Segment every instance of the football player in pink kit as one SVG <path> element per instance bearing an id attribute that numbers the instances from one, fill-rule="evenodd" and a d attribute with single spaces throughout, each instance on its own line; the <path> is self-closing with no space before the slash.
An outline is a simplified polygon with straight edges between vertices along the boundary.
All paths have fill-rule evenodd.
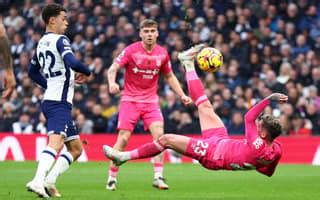
<path id="1" fill-rule="evenodd" d="M 264 108 L 274 100 L 282 103 L 288 100 L 287 96 L 279 93 L 275 93 L 264 99 L 249 110 L 245 116 L 245 139 L 233 139 L 228 136 L 227 131 L 222 121 L 213 110 L 212 106 L 204 92 L 204 88 L 195 71 L 193 59 L 196 54 L 201 50 L 202 46 L 198 45 L 184 52 L 179 54 L 179 58 L 185 67 L 189 93 L 191 97 L 198 109 L 202 135 L 202 139 L 197 139 L 179 135 L 169 134 L 164 135 L 153 142 L 143 145 L 133 151 L 120 152 L 106 145 L 103 148 L 106 156 L 114 161 L 118 166 L 128 160 L 144 158 L 156 155 L 168 148 L 172 149 L 197 160 L 206 168 L 213 170 L 225 169 L 226 170 L 246 170 L 255 169 L 259 172 L 271 177 L 281 156 L 281 145 L 274 139 L 281 134 L 281 126 L 278 119 L 270 115 L 265 115 L 259 118 L 260 113 L 264 111 Z"/>
<path id="2" fill-rule="evenodd" d="M 120 67 L 125 67 L 125 76 L 124 89 L 121 96 L 120 107 L 118 122 L 118 126 L 119 134 L 116 142 L 114 148 L 120 151 L 124 150 L 134 128 L 140 117 L 144 122 L 145 130 L 149 129 L 155 141 L 164 134 L 163 119 L 160 109 L 159 102 L 159 98 L 157 93 L 159 74 L 163 74 L 165 79 L 171 87 L 180 97 L 184 104 L 188 104 L 192 102 L 191 98 L 185 95 L 175 75 L 173 74 L 167 50 L 156 43 L 158 35 L 157 22 L 147 19 L 141 22 L 139 34 L 142 40 L 132 44 L 125 48 L 122 53 L 118 56 L 108 71 L 109 91 L 114 94 L 119 92 L 119 86 L 116 82 L 116 74 Z M 168 189 L 168 185 L 164 181 L 163 174 L 163 160 L 161 155 L 154 158 L 154 177 L 153 186 L 160 189 Z M 109 176 L 107 182 L 106 189 L 111 190 L 116 190 L 118 167 L 111 162 L 109 169 Z"/>

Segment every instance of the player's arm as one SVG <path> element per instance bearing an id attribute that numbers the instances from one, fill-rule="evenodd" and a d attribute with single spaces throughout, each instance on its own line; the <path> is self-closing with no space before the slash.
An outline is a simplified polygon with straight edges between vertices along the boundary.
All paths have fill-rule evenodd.
<path id="1" fill-rule="evenodd" d="M 166 52 L 166 58 L 164 63 L 161 68 L 161 71 L 164 76 L 165 79 L 170 86 L 175 92 L 177 94 L 178 94 L 182 102 L 186 105 L 192 103 L 192 99 L 184 93 L 184 92 L 180 84 L 175 75 L 172 71 L 170 59 L 168 52 Z"/>
<path id="2" fill-rule="evenodd" d="M 281 157 L 281 155 L 279 156 L 269 164 L 270 165 L 260 167 L 256 169 L 259 172 L 267 176 L 271 177 L 274 173 L 277 165 Z M 260 162 L 264 162 L 266 161 L 262 161 Z"/>
<path id="3" fill-rule="evenodd" d="M 269 98 L 266 98 L 264 99 L 255 105 L 246 113 L 245 118 L 245 122 L 248 123 L 255 123 L 255 121 L 261 113 L 262 112 L 264 111 L 265 107 L 269 105 L 270 103 L 270 102 Z"/>
<path id="4" fill-rule="evenodd" d="M 287 101 L 288 99 L 289 98 L 285 95 L 280 93 L 274 93 L 269 96 L 265 98 L 261 101 L 255 105 L 246 113 L 245 118 L 246 138 L 250 141 L 254 139 L 257 134 L 256 130 L 256 126 L 255 122 L 258 117 L 260 114 L 260 113 L 264 111 L 265 107 L 269 105 L 271 101 L 278 101 L 279 103 L 283 103 Z M 256 134 L 254 135 L 251 134 Z"/>
<path id="5" fill-rule="evenodd" d="M 165 79 L 170 86 L 180 97 L 185 96 L 185 94 L 181 87 L 179 82 L 173 72 L 169 72 L 169 73 L 164 75 Z"/>
<path id="6" fill-rule="evenodd" d="M 255 121 L 260 114 L 262 111 L 263 113 L 264 108 L 269 105 L 271 101 L 276 101 L 280 103 L 283 103 L 287 101 L 288 99 L 289 98 L 285 95 L 280 93 L 273 93 L 261 101 L 257 104 L 252 107 L 246 114 L 245 117 L 245 121 L 248 122 L 255 122 Z"/>
<path id="7" fill-rule="evenodd" d="M 188 103 L 189 105 L 192 101 L 191 98 L 186 95 L 183 90 L 179 82 L 173 72 L 172 71 L 164 75 L 165 78 L 167 82 L 170 86 L 175 92 L 177 94 L 178 94 L 181 99 L 182 102 L 187 105 Z"/>
<path id="8" fill-rule="evenodd" d="M 9 97 L 16 85 L 16 81 L 14 76 L 13 67 L 13 63 L 11 55 L 9 41 L 6 35 L 6 33 L 5 28 L 2 22 L 2 17 L 0 14 L 0 59 L 1 57 L 4 63 L 4 67 L 3 65 L 4 70 L 5 88 L 2 95 L 5 98 Z"/>
<path id="9" fill-rule="evenodd" d="M 47 87 L 47 82 L 45 78 L 42 75 L 40 71 L 41 67 L 36 57 L 36 53 L 31 60 L 29 67 L 28 74 L 31 79 L 43 88 L 46 89 Z"/>
<path id="10" fill-rule="evenodd" d="M 83 63 L 76 59 L 72 51 L 70 43 L 67 37 L 63 36 L 59 38 L 59 39 L 57 42 L 57 48 L 60 54 L 63 58 L 64 62 L 66 65 L 66 66 L 71 67 L 74 71 L 85 74 L 86 76 L 90 76 L 91 72 Z"/>
<path id="11" fill-rule="evenodd" d="M 107 72 L 108 81 L 109 87 L 109 92 L 113 94 L 115 94 L 119 92 L 120 92 L 120 88 L 118 84 L 116 82 L 116 77 L 117 73 L 120 68 L 120 65 L 118 63 L 114 62 L 110 67 Z"/>
<path id="12" fill-rule="evenodd" d="M 120 67 L 124 67 L 128 65 L 129 62 L 132 62 L 131 55 L 131 50 L 130 46 L 128 46 L 117 56 L 113 63 L 109 68 L 107 72 L 108 81 L 109 87 L 109 91 L 111 94 L 115 94 L 120 92 L 120 89 L 119 84 L 116 83 L 116 78 L 118 70 L 119 72 Z"/>

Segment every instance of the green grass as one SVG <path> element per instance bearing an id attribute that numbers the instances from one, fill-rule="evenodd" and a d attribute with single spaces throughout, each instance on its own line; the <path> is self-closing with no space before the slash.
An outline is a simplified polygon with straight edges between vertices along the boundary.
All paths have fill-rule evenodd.
<path id="1" fill-rule="evenodd" d="M 107 163 L 92 162 L 90 163 L 75 163 L 66 173 L 62 175 L 58 181 L 57 187 L 63 196 L 62 199 L 91 200 L 101 199 L 110 200 L 115 199 L 132 200 L 155 199 L 176 200 L 185 199 L 192 200 L 199 199 L 203 200 L 224 199 L 255 200 L 259 199 L 273 200 L 277 199 L 282 200 L 315 200 L 320 198 L 320 167 L 301 165 L 280 165 L 273 177 L 269 178 L 254 171 L 238 172 L 228 171 L 210 171 L 194 164 L 166 165 L 165 172 L 168 184 L 171 188 L 167 191 L 160 191 L 151 187 L 153 175 L 153 170 L 151 165 L 147 163 L 128 163 L 123 166 L 120 172 L 118 180 L 118 190 L 113 192 L 105 190 L 105 184 L 107 168 Z M 15 199 L 35 199 L 35 195 L 26 191 L 25 184 L 32 178 L 36 168 L 36 162 L 0 162 L 0 200 Z"/>

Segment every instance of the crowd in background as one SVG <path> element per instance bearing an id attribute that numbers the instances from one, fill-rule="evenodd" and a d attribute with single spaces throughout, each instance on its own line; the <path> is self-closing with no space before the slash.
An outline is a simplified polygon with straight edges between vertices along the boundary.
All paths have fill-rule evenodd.
<path id="1" fill-rule="evenodd" d="M 289 102 L 282 105 L 271 105 L 265 111 L 280 117 L 283 127 L 283 135 L 320 135 L 320 3 L 316 0 L 195 0 L 163 0 L 159 1 L 145 0 L 64 0 L 55 2 L 62 4 L 69 10 L 69 27 L 66 34 L 70 39 L 77 58 L 81 60 L 92 70 L 94 75 L 88 83 L 77 86 L 75 90 L 73 116 L 79 130 L 84 134 L 116 132 L 119 95 L 114 96 L 109 94 L 106 73 L 114 58 L 129 44 L 139 40 L 138 31 L 139 22 L 147 17 L 159 22 L 159 44 L 165 46 L 169 52 L 174 72 L 186 91 L 183 68 L 177 58 L 177 53 L 198 43 L 205 43 L 220 50 L 224 57 L 224 66 L 217 73 L 208 73 L 198 72 L 205 84 L 206 92 L 217 113 L 223 120 L 230 134 L 244 134 L 244 115 L 251 106 L 273 92 L 283 92 L 289 96 Z M 17 89 L 9 102 L 1 103 L 0 116 L 0 132 L 29 133 L 46 133 L 46 121 L 40 110 L 40 105 L 43 94 L 43 90 L 29 79 L 27 73 L 30 60 L 38 41 L 45 30 L 41 17 L 41 10 L 44 4 L 54 2 L 54 0 L 38 1 L 26 0 L 12 6 L 4 16 L 4 21 L 11 43 L 11 50 L 14 61 L 14 69 L 17 80 Z M 161 79 L 159 83 L 160 102 L 165 120 L 165 131 L 172 133 L 190 133 L 201 134 L 196 108 L 192 106 L 186 107 L 182 105 L 179 99 Z M 135 129 L 137 133 L 144 133 L 143 124 L 139 123 Z M 116 76 L 119 83 L 123 83 L 123 71 Z"/>

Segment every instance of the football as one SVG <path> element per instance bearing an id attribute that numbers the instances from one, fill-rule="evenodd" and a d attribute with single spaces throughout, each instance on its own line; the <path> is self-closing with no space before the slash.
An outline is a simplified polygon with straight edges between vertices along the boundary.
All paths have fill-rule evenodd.
<path id="1" fill-rule="evenodd" d="M 220 51 L 217 49 L 210 47 L 205 47 L 207 48 L 203 48 L 197 55 L 196 62 L 197 60 L 198 67 L 202 70 L 206 72 L 214 72 L 216 71 L 222 66 L 223 62 L 223 57 Z"/>

